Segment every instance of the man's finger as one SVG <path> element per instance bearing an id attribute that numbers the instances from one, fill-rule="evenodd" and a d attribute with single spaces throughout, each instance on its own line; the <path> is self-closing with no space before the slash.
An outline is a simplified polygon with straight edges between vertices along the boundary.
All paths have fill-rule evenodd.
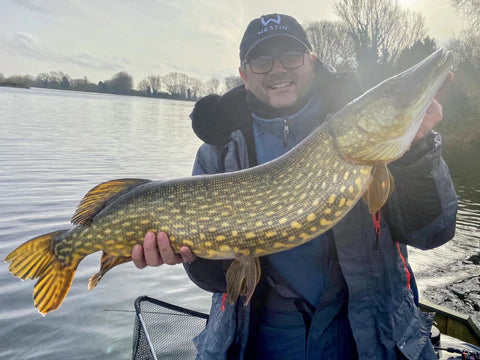
<path id="1" fill-rule="evenodd" d="M 428 108 L 420 126 L 415 136 L 413 141 L 414 143 L 422 138 L 427 134 L 443 119 L 443 110 L 441 105 L 435 98 Z"/>
<path id="2" fill-rule="evenodd" d="M 132 250 L 132 260 L 134 264 L 137 268 L 142 269 L 147 266 L 147 264 L 144 255 L 143 247 L 140 245 L 135 245 L 133 249 Z"/>
<path id="3" fill-rule="evenodd" d="M 453 81 L 454 76 L 453 72 L 450 71 L 448 74 L 446 79 L 442 86 L 440 88 L 435 97 L 438 101 L 439 98 L 443 93 L 447 87 L 450 82 Z"/>
<path id="4" fill-rule="evenodd" d="M 183 262 L 186 262 L 190 264 L 196 259 L 196 257 L 189 247 L 185 246 L 182 246 L 179 251 L 181 256 L 183 260 Z"/>
<path id="5" fill-rule="evenodd" d="M 144 254 L 147 265 L 152 266 L 158 266 L 163 264 L 164 262 L 157 246 L 156 236 L 153 232 L 149 232 L 145 235 L 144 242 Z"/>
<path id="6" fill-rule="evenodd" d="M 182 258 L 179 254 L 174 253 L 169 240 L 167 234 L 163 232 L 159 232 L 157 235 L 157 243 L 160 255 L 164 263 L 171 265 L 175 265 L 176 264 L 184 262 Z"/>

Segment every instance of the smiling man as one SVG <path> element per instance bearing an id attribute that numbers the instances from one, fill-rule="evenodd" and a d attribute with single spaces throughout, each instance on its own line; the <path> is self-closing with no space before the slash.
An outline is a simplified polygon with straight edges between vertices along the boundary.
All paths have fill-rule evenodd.
<path id="1" fill-rule="evenodd" d="M 281 38 L 277 37 L 256 46 L 244 54 L 242 64 L 238 71 L 245 82 L 245 88 L 252 93 L 262 102 L 274 108 L 283 108 L 295 106 L 300 108 L 304 106 L 311 96 L 314 84 L 314 72 L 315 58 L 310 52 L 309 46 L 292 38 Z"/>
<path id="2" fill-rule="evenodd" d="M 226 302 L 225 273 L 232 261 L 215 261 L 198 258 L 185 246 L 178 255 L 174 253 L 165 233 L 147 233 L 143 247 L 136 245 L 131 256 L 138 268 L 183 262 L 188 275 L 198 286 L 213 293 L 210 317 L 207 327 L 195 340 L 199 359 L 420 359 L 436 359 L 429 337 L 432 319 L 421 313 L 416 306 L 418 296 L 406 253 L 406 244 L 426 249 L 441 245 L 453 237 L 457 205 L 455 192 L 446 165 L 441 157 L 439 135 L 430 130 L 442 117 L 441 106 L 435 100 L 426 115 L 412 148 L 400 159 L 390 165 L 397 187 L 383 209 L 372 218 L 365 203 L 360 202 L 330 231 L 299 247 L 261 258 L 262 277 L 250 305 L 244 306 L 243 298 L 233 305 Z M 334 73 L 312 54 L 310 44 L 303 29 L 295 19 L 287 15 L 271 14 L 250 21 L 240 45 L 240 74 L 245 83 L 222 96 L 212 95 L 199 101 L 191 115 L 194 131 L 205 143 L 199 148 L 193 171 L 194 175 L 227 172 L 248 168 L 274 159 L 290 150 L 336 111 L 360 93 L 353 75 Z"/>

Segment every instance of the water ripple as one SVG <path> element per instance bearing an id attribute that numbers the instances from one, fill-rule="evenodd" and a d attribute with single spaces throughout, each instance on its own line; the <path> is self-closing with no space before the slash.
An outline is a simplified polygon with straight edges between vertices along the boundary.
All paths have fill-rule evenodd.
<path id="1" fill-rule="evenodd" d="M 189 117 L 193 103 L 117 96 L 34 89 L 30 90 L 0 88 L 0 207 L 0 259 L 4 257 L 17 246 L 35 236 L 69 226 L 70 219 L 83 195 L 100 182 L 116 178 L 133 177 L 155 179 L 165 179 L 190 175 L 196 150 L 200 144 L 191 130 Z M 84 358 L 127 359 L 131 354 L 131 337 L 133 329 L 133 314 L 104 312 L 114 308 L 132 309 L 136 297 L 147 293 L 171 302 L 187 305 L 192 298 L 204 311 L 208 311 L 210 296 L 192 284 L 180 266 L 139 271 L 131 264 L 124 264 L 109 272 L 95 289 L 90 292 L 86 289 L 89 277 L 98 271 L 100 264 L 100 253 L 86 257 L 80 264 L 69 294 L 60 310 L 49 314 L 44 318 L 38 314 L 32 303 L 33 281 L 20 281 L 9 274 L 8 265 L 0 261 L 0 306 L 3 310 L 0 319 L 0 358 L 17 358 L 40 359 L 62 357 L 76 359 Z"/>

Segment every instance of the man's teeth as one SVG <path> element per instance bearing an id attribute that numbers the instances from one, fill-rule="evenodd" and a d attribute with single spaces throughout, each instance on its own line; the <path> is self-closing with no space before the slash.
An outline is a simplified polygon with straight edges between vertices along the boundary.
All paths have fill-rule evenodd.
<path id="1" fill-rule="evenodd" d="M 274 89 L 279 88 L 281 88 L 287 86 L 291 84 L 291 82 L 283 82 L 285 83 L 276 84 L 269 86 Z"/>

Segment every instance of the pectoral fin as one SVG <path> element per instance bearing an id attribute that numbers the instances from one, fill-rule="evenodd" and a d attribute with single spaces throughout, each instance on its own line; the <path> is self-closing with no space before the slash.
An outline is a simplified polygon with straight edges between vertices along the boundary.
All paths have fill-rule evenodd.
<path id="1" fill-rule="evenodd" d="M 366 192 L 364 193 L 363 198 L 368 205 L 370 213 L 374 214 L 381 209 L 393 191 L 394 187 L 394 182 L 393 177 L 390 172 L 386 165 L 378 165 L 374 167 L 373 178 Z"/>
<path id="2" fill-rule="evenodd" d="M 248 297 L 244 305 L 248 304 L 260 279 L 261 270 L 258 258 L 250 257 L 241 257 L 235 259 L 227 271 L 226 277 L 227 285 L 227 290 L 229 302 L 233 305 L 237 300 L 239 295 Z"/>
<path id="3" fill-rule="evenodd" d="M 99 272 L 94 275 L 89 279 L 88 290 L 90 290 L 94 288 L 107 271 L 118 265 L 131 260 L 131 257 L 118 257 L 110 255 L 105 252 L 103 252 L 101 260 L 101 268 Z"/>

